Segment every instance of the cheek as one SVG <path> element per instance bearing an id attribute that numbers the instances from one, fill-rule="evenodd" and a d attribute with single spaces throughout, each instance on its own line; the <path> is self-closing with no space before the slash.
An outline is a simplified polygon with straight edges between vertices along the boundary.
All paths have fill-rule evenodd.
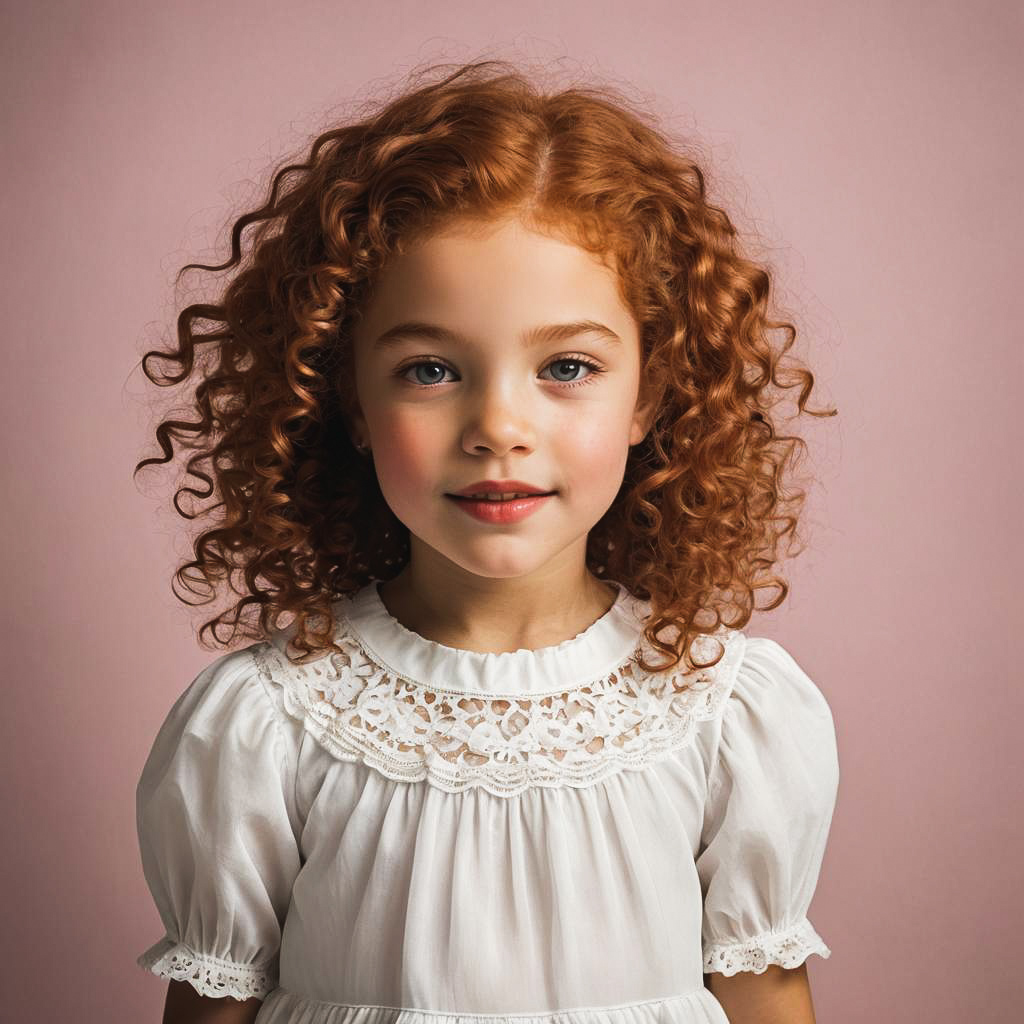
<path id="1" fill-rule="evenodd" d="M 588 478 L 592 481 L 605 480 L 620 470 L 628 453 L 628 424 L 622 423 L 616 415 L 590 416 L 580 415 L 566 420 L 563 428 L 556 433 L 555 438 L 559 452 L 558 460 L 567 477 L 583 480 Z"/>
<path id="2" fill-rule="evenodd" d="M 374 464 L 384 497 L 403 505 L 422 497 L 425 490 L 431 490 L 444 484 L 437 477 L 438 467 L 434 464 L 437 457 L 436 440 L 432 443 L 432 432 L 421 425 L 398 416 L 392 416 L 374 431 Z"/>

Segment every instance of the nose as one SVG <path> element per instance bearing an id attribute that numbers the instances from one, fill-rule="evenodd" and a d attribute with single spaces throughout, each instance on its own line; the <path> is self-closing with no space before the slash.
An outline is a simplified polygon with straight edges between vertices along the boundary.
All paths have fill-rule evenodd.
<path id="1" fill-rule="evenodd" d="M 462 434 L 463 449 L 472 455 L 487 451 L 499 456 L 514 450 L 525 452 L 534 450 L 536 443 L 536 426 L 535 417 L 531 415 L 528 401 L 510 390 L 500 391 L 495 387 L 481 398 L 478 405 L 467 417 Z"/>

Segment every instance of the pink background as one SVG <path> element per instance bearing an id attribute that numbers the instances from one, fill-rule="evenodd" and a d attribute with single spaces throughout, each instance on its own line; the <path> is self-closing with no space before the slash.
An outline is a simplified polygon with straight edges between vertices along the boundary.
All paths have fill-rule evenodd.
<path id="1" fill-rule="evenodd" d="M 169 576 L 187 545 L 163 478 L 130 479 L 133 462 L 152 451 L 150 389 L 136 364 L 173 323 L 172 274 L 186 261 L 213 257 L 229 214 L 249 201 L 269 168 L 323 126 L 329 109 L 371 97 L 423 62 L 491 56 L 565 61 L 566 71 L 625 83 L 682 133 L 696 129 L 711 159 L 711 186 L 742 226 L 760 229 L 816 379 L 815 405 L 837 404 L 838 418 L 797 423 L 811 445 L 807 552 L 787 566 L 794 589 L 782 611 L 754 617 L 746 632 L 782 640 L 827 695 L 838 726 L 841 766 L 839 801 L 811 917 L 834 955 L 808 962 L 820 1022 L 1019 1020 L 1022 964 L 1021 675 L 1009 642 L 1021 630 L 1021 557 L 1010 527 L 1020 521 L 1021 243 L 1022 16 L 1019 3 L 569 3 L 137 2 L 99 2 L 5 6 L 2 24 L 4 362 L 4 622 L 7 644 L 3 806 L 7 807 L 4 1019 L 23 1021 L 159 1021 L 166 986 L 133 962 L 163 931 L 142 876 L 135 833 L 134 790 L 146 753 L 170 705 L 213 654 L 196 646 L 193 616 L 170 595 Z"/>

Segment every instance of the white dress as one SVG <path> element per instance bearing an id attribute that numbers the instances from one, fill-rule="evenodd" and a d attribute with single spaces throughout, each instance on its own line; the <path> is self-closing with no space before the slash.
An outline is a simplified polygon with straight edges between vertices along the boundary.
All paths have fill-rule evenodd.
<path id="1" fill-rule="evenodd" d="M 824 695 L 778 642 L 725 629 L 700 639 L 701 661 L 725 648 L 720 664 L 707 671 L 645 674 L 632 662 L 649 608 L 620 585 L 615 605 L 583 632 L 556 646 L 499 653 L 466 651 L 431 642 L 391 617 L 372 583 L 336 604 L 341 649 L 296 667 L 284 656 L 288 631 L 213 660 L 177 699 L 159 730 L 137 786 L 137 820 L 143 870 L 166 932 L 136 963 L 163 978 L 185 980 L 205 996 L 263 997 L 259 1024 L 494 1024 L 494 1019 L 571 1024 L 728 1024 L 724 1010 L 704 984 L 704 972 L 764 971 L 770 963 L 789 968 L 830 952 L 807 918 L 835 808 L 839 771 L 833 719 Z M 663 658 L 644 644 L 651 663 Z"/>

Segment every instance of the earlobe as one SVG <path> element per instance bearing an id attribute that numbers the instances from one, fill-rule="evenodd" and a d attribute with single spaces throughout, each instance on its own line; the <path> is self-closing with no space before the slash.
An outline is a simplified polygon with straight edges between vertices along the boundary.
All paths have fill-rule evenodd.
<path id="1" fill-rule="evenodd" d="M 369 457 L 371 453 L 369 442 L 365 439 L 369 436 L 364 426 L 361 430 L 353 429 L 349 429 L 349 434 L 352 445 L 361 455 Z"/>

